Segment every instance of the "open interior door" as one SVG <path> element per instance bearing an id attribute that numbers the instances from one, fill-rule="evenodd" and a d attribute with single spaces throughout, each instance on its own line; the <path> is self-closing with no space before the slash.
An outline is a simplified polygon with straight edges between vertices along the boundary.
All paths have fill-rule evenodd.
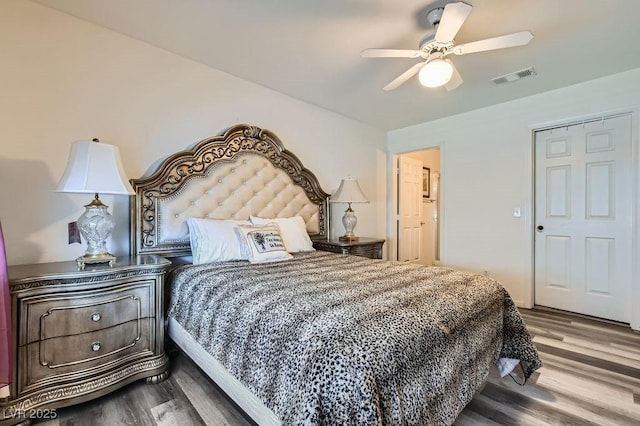
<path id="1" fill-rule="evenodd" d="M 397 222 L 398 226 L 397 233 L 398 260 L 410 262 L 419 262 L 421 257 L 422 225 L 422 210 L 423 206 L 422 197 L 422 162 L 402 155 L 399 156 L 398 173 L 398 201 Z"/>

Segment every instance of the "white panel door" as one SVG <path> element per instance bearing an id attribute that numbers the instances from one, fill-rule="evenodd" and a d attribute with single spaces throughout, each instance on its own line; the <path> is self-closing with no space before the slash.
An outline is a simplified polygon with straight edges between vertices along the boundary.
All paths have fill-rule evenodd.
<path id="1" fill-rule="evenodd" d="M 631 317 L 632 273 L 632 213 L 631 115 L 594 122 L 537 132 L 535 136 L 536 183 L 535 210 L 535 304 L 628 323 Z"/>
<path id="2" fill-rule="evenodd" d="M 436 235 L 436 204 L 435 202 L 427 201 L 423 199 L 422 225 L 423 242 L 421 246 L 421 255 L 419 263 L 425 265 L 434 265 L 435 257 Z"/>
<path id="3" fill-rule="evenodd" d="M 421 255 L 422 229 L 422 162 L 405 156 L 400 156 L 399 161 L 398 192 L 399 196 L 398 203 L 398 261 L 419 262 Z"/>

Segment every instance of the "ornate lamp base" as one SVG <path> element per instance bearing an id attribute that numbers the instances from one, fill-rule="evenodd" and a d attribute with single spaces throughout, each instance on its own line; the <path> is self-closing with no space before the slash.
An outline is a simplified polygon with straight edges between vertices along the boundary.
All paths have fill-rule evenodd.
<path id="1" fill-rule="evenodd" d="M 101 263 L 109 263 L 109 266 L 113 266 L 117 258 L 108 252 L 106 246 L 106 241 L 112 233 L 115 227 L 115 221 L 112 216 L 108 211 L 108 206 L 104 205 L 99 199 L 98 194 L 95 194 L 94 200 L 85 206 L 85 212 L 78 218 L 78 227 L 81 234 L 87 243 L 87 248 L 84 255 L 76 259 L 79 269 L 84 269 L 86 264 Z"/>
<path id="2" fill-rule="evenodd" d="M 354 229 L 357 223 L 357 219 L 355 215 L 354 211 L 351 207 L 351 203 L 348 203 L 348 207 L 345 212 L 344 216 L 342 217 L 342 221 L 345 228 L 345 234 L 339 237 L 339 241 L 351 241 L 358 240 L 358 238 L 353 232 Z"/>
<path id="3" fill-rule="evenodd" d="M 93 264 L 108 263 L 111 268 L 115 263 L 116 257 L 111 254 L 107 252 L 108 253 L 102 253 L 95 255 L 85 255 L 77 258 L 76 260 L 79 269 L 83 270 L 86 264 Z"/>

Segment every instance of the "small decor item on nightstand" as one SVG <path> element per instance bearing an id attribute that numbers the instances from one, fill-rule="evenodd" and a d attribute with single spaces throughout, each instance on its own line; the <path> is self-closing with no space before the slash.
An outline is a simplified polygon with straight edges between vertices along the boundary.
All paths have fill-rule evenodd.
<path id="1" fill-rule="evenodd" d="M 358 238 L 353 231 L 357 223 L 357 219 L 355 215 L 354 211 L 351 207 L 351 203 L 368 203 L 369 201 L 363 193 L 359 185 L 357 180 L 349 178 L 342 180 L 336 193 L 332 196 L 330 201 L 332 202 L 349 203 L 342 220 L 345 230 L 345 234 L 338 238 L 343 241 L 348 241 L 357 240 Z"/>
<path id="2" fill-rule="evenodd" d="M 100 142 L 97 138 L 92 141 L 77 141 L 72 146 L 66 169 L 57 187 L 57 192 L 82 193 L 95 193 L 94 200 L 85 206 L 85 212 L 78 218 L 78 227 L 87 244 L 87 249 L 84 255 L 77 258 L 78 268 L 83 269 L 85 264 L 96 263 L 108 263 L 112 267 L 116 258 L 106 249 L 106 241 L 114 230 L 115 224 L 113 217 L 108 211 L 108 207 L 100 201 L 99 194 L 131 195 L 135 193 L 127 180 L 120 159 L 118 147 Z"/>

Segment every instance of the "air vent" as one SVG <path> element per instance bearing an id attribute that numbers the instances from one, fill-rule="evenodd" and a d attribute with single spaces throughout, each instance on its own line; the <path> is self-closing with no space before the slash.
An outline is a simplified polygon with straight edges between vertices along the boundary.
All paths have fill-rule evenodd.
<path id="1" fill-rule="evenodd" d="M 512 73 L 497 77 L 491 80 L 495 83 L 494 84 L 498 85 L 519 80 L 519 79 L 536 75 L 536 73 L 532 66 L 525 69 L 517 71 Z"/>

